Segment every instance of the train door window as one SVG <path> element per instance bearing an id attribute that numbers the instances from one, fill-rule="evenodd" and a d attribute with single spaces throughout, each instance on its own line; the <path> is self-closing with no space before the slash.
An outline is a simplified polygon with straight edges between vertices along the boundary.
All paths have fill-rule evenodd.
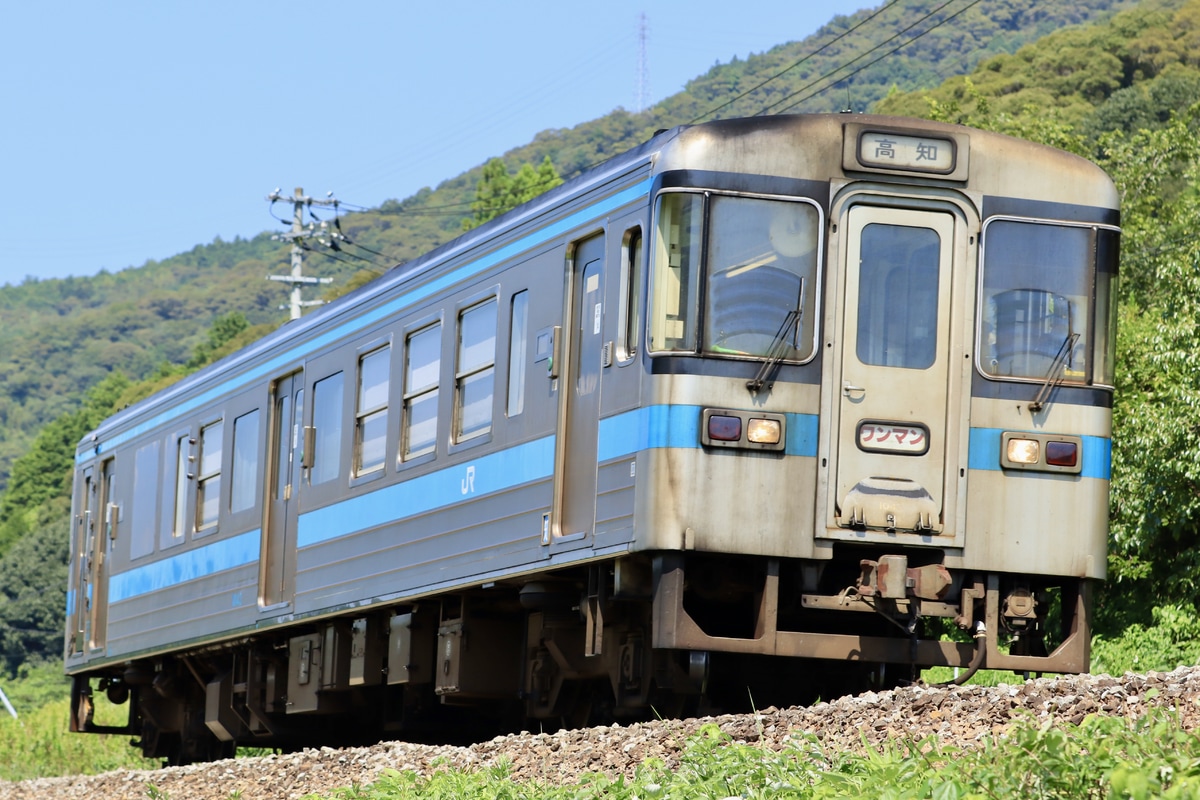
<path id="1" fill-rule="evenodd" d="M 1096 264 L 1096 233 L 1091 227 L 1004 219 L 989 221 L 983 233 L 983 272 L 980 317 L 980 367 L 989 376 L 1042 380 L 1052 377 L 1069 382 L 1087 382 L 1093 344 L 1102 341 L 1105 354 L 1110 348 L 1111 297 L 1107 296 L 1094 332 L 1092 327 L 1093 275 Z"/>
<path id="2" fill-rule="evenodd" d="M 339 372 L 315 382 L 313 389 L 312 408 L 312 423 L 315 430 L 310 476 L 310 483 L 315 486 L 335 480 L 340 476 L 344 385 L 343 373 Z"/>
<path id="3" fill-rule="evenodd" d="M 641 316 L 640 311 L 640 287 L 642 282 L 643 240 L 641 228 L 634 228 L 626 232 L 622 248 L 622 252 L 618 334 L 618 350 L 621 361 L 628 361 L 635 356 L 640 345 Z"/>
<path id="4" fill-rule="evenodd" d="M 362 356 L 359 362 L 359 379 L 357 397 L 354 469 L 356 477 L 383 471 L 386 449 L 390 362 L 391 347 L 384 346 Z"/>
<path id="5" fill-rule="evenodd" d="M 933 229 L 871 223 L 863 229 L 861 241 L 861 266 L 859 271 L 857 356 L 863 364 L 912 369 L 927 369 L 935 362 L 938 326 L 938 281 L 940 257 L 940 236 Z"/>
<path id="6" fill-rule="evenodd" d="M 437 437 L 438 386 L 440 371 L 440 324 L 435 324 L 407 336 L 405 382 L 401 458 L 405 460 L 435 451 Z"/>
<path id="7" fill-rule="evenodd" d="M 255 504 L 259 482 L 259 468 L 258 459 L 260 436 L 259 413 L 256 409 L 235 419 L 233 433 L 233 456 L 230 472 L 230 513 L 236 513 L 253 508 Z"/>
<path id="8" fill-rule="evenodd" d="M 292 400 L 289 394 L 285 391 L 277 395 L 275 402 L 275 419 L 279 421 L 281 426 L 274 435 L 276 454 L 276 468 L 274 469 L 273 498 L 277 500 L 285 500 L 290 498 L 292 481 L 297 480 L 288 465 L 293 464 L 293 455 L 296 465 L 304 464 L 303 407 L 304 389 L 300 388 L 295 390 L 295 411 L 291 409 Z M 291 426 L 290 430 L 286 427 L 290 421 Z"/>
<path id="9" fill-rule="evenodd" d="M 134 460 L 134 477 L 131 515 L 130 560 L 151 554 L 154 549 L 154 538 L 157 530 L 158 488 L 161 471 L 159 462 L 160 442 L 156 440 L 140 447 L 136 452 Z"/>
<path id="10" fill-rule="evenodd" d="M 221 475 L 224 427 L 221 420 L 201 428 L 199 442 L 196 513 L 196 534 L 200 535 L 215 532 L 218 524 L 220 507 Z"/>
<path id="11" fill-rule="evenodd" d="M 459 319 L 455 405 L 455 441 L 460 442 L 486 434 L 491 430 L 493 409 L 497 307 L 497 301 L 493 298 L 461 311 Z"/>
<path id="12" fill-rule="evenodd" d="M 820 216 L 816 206 L 808 202 L 714 195 L 711 199 L 708 245 L 708 279 L 704 310 L 704 352 L 719 355 L 766 357 L 782 353 L 783 358 L 799 361 L 809 359 L 814 353 L 816 322 L 816 287 Z"/>
<path id="13" fill-rule="evenodd" d="M 174 480 L 169 484 L 174 488 L 171 500 L 171 524 L 169 528 L 169 536 L 164 536 L 160 541 L 160 546 L 165 547 L 182 543 L 188 532 L 188 494 L 189 482 L 194 476 L 192 472 L 192 450 L 194 443 L 188 430 L 174 434 L 172 438 L 172 461 L 174 469 Z"/>
<path id="14" fill-rule="evenodd" d="M 696 320 L 703 235 L 703 195 L 687 193 L 665 193 L 659 196 L 656 210 L 652 313 L 650 346 L 653 351 L 696 351 Z"/>
<path id="15" fill-rule="evenodd" d="M 523 290 L 513 295 L 510 322 L 508 382 L 506 412 L 508 417 L 516 416 L 522 413 L 524 405 L 528 347 L 528 315 L 529 311 L 528 290 Z"/>

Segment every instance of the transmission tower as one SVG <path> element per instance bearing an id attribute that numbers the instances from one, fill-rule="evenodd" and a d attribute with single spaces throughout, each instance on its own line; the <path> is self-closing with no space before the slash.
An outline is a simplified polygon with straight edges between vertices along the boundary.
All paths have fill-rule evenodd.
<path id="1" fill-rule="evenodd" d="M 650 94 L 649 71 L 647 56 L 648 22 L 646 14 L 642 12 L 639 17 L 637 77 L 636 111 L 641 112 L 650 104 Z"/>
<path id="2" fill-rule="evenodd" d="M 308 285 L 329 284 L 333 279 L 303 276 L 302 263 L 303 249 L 300 242 L 304 239 L 318 234 L 310 227 L 307 231 L 303 225 L 303 209 L 313 205 L 326 206 L 339 204 L 336 199 L 317 200 L 304 195 L 302 188 L 296 187 L 290 201 L 293 205 L 293 217 L 291 230 L 287 233 L 277 235 L 272 238 L 291 242 L 291 275 L 268 275 L 267 280 L 287 283 L 291 285 L 290 306 L 283 306 L 279 308 L 290 308 L 290 320 L 300 319 L 302 307 L 323 305 L 323 301 L 317 300 L 303 301 L 301 294 L 302 287 Z M 266 197 L 273 203 L 285 199 L 277 189 Z"/>

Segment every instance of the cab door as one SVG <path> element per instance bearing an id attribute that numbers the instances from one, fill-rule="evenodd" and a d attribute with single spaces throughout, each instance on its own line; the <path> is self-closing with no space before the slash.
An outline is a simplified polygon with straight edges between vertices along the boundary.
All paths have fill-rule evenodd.
<path id="1" fill-rule="evenodd" d="M 842 271 L 845 289 L 834 400 L 836 421 L 832 445 L 835 456 L 826 535 L 845 539 L 850 531 L 926 537 L 952 534 L 955 471 L 951 457 L 962 415 L 952 407 L 959 394 L 951 384 L 962 377 L 959 365 L 951 363 L 950 335 L 956 259 L 962 260 L 965 249 L 956 245 L 956 237 L 962 237 L 963 219 L 955 210 L 917 210 L 855 204 L 845 215 Z"/>

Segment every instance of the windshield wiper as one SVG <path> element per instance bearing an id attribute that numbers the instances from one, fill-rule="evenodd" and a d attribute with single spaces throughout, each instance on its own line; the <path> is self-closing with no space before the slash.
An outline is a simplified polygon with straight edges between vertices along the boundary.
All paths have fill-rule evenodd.
<path id="1" fill-rule="evenodd" d="M 1081 334 L 1071 333 L 1066 337 L 1048 371 L 1041 388 L 1029 405 L 1030 412 L 1036 413 L 1042 410 L 1054 389 L 1063 382 L 1065 366 Z"/>
<path id="2" fill-rule="evenodd" d="M 795 349 L 795 341 L 801 328 L 805 289 L 805 280 L 801 278 L 797 306 L 789 311 L 773 339 L 767 351 L 766 357 L 755 377 L 747 382 L 747 387 L 754 396 L 771 382 L 780 364 L 789 353 Z"/>

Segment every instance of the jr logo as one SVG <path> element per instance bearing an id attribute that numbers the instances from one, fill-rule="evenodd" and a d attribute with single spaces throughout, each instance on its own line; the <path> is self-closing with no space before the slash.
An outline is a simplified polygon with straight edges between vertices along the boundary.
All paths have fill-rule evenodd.
<path id="1" fill-rule="evenodd" d="M 474 482 L 475 480 L 475 466 L 470 464 L 467 468 L 465 477 L 461 480 L 461 494 L 466 495 L 475 492 Z"/>

